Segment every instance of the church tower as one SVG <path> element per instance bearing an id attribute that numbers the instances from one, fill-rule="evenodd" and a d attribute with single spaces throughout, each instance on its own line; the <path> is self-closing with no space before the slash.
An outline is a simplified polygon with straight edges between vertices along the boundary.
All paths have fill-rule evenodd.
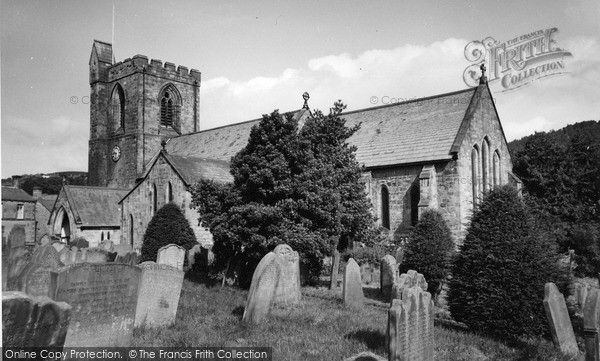
<path id="1" fill-rule="evenodd" d="M 199 131 L 199 91 L 201 76 L 199 71 L 181 66 L 177 67 L 172 63 L 153 59 L 149 62 L 146 56 L 138 55 L 115 64 L 111 44 L 95 40 L 93 45 L 89 63 L 90 99 L 90 132 L 88 162 L 88 173 L 89 185 L 117 188 L 131 188 L 149 160 L 160 150 L 162 141 L 168 138 Z"/>

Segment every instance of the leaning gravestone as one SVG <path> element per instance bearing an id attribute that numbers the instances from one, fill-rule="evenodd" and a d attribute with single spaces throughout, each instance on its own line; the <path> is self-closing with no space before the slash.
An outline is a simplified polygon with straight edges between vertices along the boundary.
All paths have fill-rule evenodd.
<path id="1" fill-rule="evenodd" d="M 583 312 L 585 346 L 586 350 L 585 357 L 585 361 L 600 361 L 600 290 L 596 288 L 592 288 L 589 292 L 586 301 Z"/>
<path id="2" fill-rule="evenodd" d="M 301 300 L 300 273 L 298 252 L 293 251 L 291 247 L 285 244 L 282 244 L 275 247 L 273 251 L 276 255 L 278 264 L 281 270 L 275 293 L 274 305 L 282 305 L 286 306 L 298 304 Z"/>
<path id="3" fill-rule="evenodd" d="M 419 286 L 414 286 L 403 290 L 402 299 L 393 299 L 388 314 L 388 327 L 387 336 L 389 361 L 396 361 L 411 360 L 420 361 L 428 361 L 434 359 L 434 308 L 433 301 L 429 292 L 424 292 Z"/>
<path id="4" fill-rule="evenodd" d="M 185 248 L 178 245 L 173 244 L 169 244 L 169 245 L 162 247 L 158 250 L 156 263 L 161 264 L 166 264 L 179 269 L 183 270 L 185 254 Z"/>
<path id="5" fill-rule="evenodd" d="M 360 272 L 360 268 L 354 259 L 350 258 L 347 263 L 344 271 L 343 290 L 343 302 L 345 307 L 362 308 L 364 303 L 364 297 Z"/>
<path id="6" fill-rule="evenodd" d="M 2 332 L 3 347 L 55 347 L 62 348 L 65 341 L 70 318 L 71 306 L 63 302 L 55 302 L 47 297 L 32 297 L 24 293 L 16 291 L 2 293 Z"/>
<path id="7" fill-rule="evenodd" d="M 43 246 L 38 246 L 33 253 L 30 262 L 20 276 L 19 287 L 20 290 L 31 296 L 50 296 L 50 273 L 58 269 L 64 265 L 60 260 L 60 255 L 52 245 L 48 244 Z"/>
<path id="8" fill-rule="evenodd" d="M 83 263 L 66 267 L 52 274 L 52 292 L 54 300 L 66 302 L 73 307 L 70 324 L 65 343 L 65 347 L 75 347 L 79 346 L 94 347 L 122 347 L 129 346 L 132 337 L 137 303 L 141 269 L 135 266 L 114 263 L 100 264 Z"/>
<path id="9" fill-rule="evenodd" d="M 555 345 L 559 347 L 562 352 L 567 354 L 576 355 L 579 353 L 577 343 L 569 316 L 564 296 L 560 292 L 554 283 L 546 283 L 544 288 L 545 292 L 545 296 L 543 302 L 544 307 L 548 320 L 553 341 Z"/>
<path id="10" fill-rule="evenodd" d="M 254 323 L 260 323 L 269 313 L 274 301 L 276 286 L 282 270 L 278 267 L 277 258 L 274 252 L 270 252 L 262 258 L 254 272 L 252 279 L 247 301 L 243 316 L 243 321 Z"/>
<path id="11" fill-rule="evenodd" d="M 162 265 L 151 262 L 145 262 L 138 266 L 142 271 L 135 318 L 134 326 L 139 326 L 143 324 L 151 326 L 166 326 L 175 322 L 178 305 L 184 276 L 184 272 L 168 265 Z"/>

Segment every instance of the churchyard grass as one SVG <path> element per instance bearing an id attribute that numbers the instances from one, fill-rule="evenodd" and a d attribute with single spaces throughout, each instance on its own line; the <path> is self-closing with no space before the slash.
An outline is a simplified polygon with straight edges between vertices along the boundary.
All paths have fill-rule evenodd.
<path id="1" fill-rule="evenodd" d="M 241 322 L 247 291 L 231 287 L 208 287 L 185 279 L 183 285 L 176 322 L 172 326 L 156 328 L 139 327 L 135 329 L 132 346 L 192 347 L 197 346 L 234 347 L 250 346 L 255 347 L 266 346 L 273 347 L 275 360 L 340 360 L 364 351 L 370 351 L 386 357 L 385 337 L 387 326 L 387 304 L 379 299 L 369 297 L 370 292 L 365 292 L 366 300 L 364 308 L 360 311 L 344 308 L 341 298 L 341 289 L 333 291 L 322 288 L 303 288 L 303 306 L 291 310 L 275 309 L 266 322 L 255 325 Z M 573 359 L 563 355 L 547 340 L 525 340 L 509 342 L 480 336 L 469 332 L 463 328 L 447 323 L 436 322 L 435 333 L 436 361 L 481 360 L 549 360 L 564 361 Z"/>

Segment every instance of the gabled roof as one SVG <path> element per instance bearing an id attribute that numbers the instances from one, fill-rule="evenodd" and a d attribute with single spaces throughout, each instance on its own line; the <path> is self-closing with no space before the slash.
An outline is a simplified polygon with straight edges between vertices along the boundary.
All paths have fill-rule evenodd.
<path id="1" fill-rule="evenodd" d="M 58 196 L 59 195 L 42 195 L 42 197 L 38 198 L 38 200 L 47 210 L 52 211 L 54 205 Z"/>
<path id="2" fill-rule="evenodd" d="M 357 146 L 356 159 L 368 168 L 414 163 L 447 160 L 452 158 L 452 146 L 458 134 L 472 99 L 479 87 L 419 99 L 343 113 L 342 117 L 346 119 L 346 124 L 350 127 L 360 123 L 361 127 L 349 140 L 349 144 Z M 165 148 L 171 156 L 198 157 L 230 162 L 231 158 L 246 145 L 252 127 L 260 122 L 259 119 L 249 121 L 184 135 L 170 139 Z"/>
<path id="3" fill-rule="evenodd" d="M 96 53 L 99 61 L 102 62 L 112 64 L 114 59 L 112 49 L 112 44 L 111 44 L 97 40 L 94 40 L 93 47 L 93 51 L 95 50 Z"/>
<path id="4" fill-rule="evenodd" d="M 9 201 L 30 202 L 36 202 L 36 199 L 23 190 L 18 188 L 10 187 L 1 187 L 2 194 L 1 197 L 2 201 Z"/>
<path id="5" fill-rule="evenodd" d="M 120 213 L 118 203 L 121 198 L 128 192 L 128 189 L 120 189 L 100 187 L 79 186 L 65 185 L 61 192 L 65 192 L 68 201 L 76 223 L 81 224 L 81 226 L 95 227 L 100 226 L 120 226 Z"/>

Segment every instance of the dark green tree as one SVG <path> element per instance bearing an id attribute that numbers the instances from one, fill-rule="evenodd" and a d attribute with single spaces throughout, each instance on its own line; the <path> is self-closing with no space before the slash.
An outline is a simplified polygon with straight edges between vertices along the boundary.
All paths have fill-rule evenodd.
<path id="1" fill-rule="evenodd" d="M 468 325 L 472 330 L 502 337 L 516 337 L 520 335 L 539 336 L 548 332 L 547 320 L 543 308 L 544 288 L 545 282 L 555 282 L 560 286 L 565 284 L 565 272 L 560 268 L 553 244 L 542 238 L 528 208 L 513 188 L 505 186 L 494 189 L 484 197 L 480 206 L 473 214 L 466 238 L 457 255 L 452 271 L 448 301 L 453 318 Z"/>
<path id="2" fill-rule="evenodd" d="M 198 243 L 194 233 L 183 213 L 179 207 L 173 203 L 169 203 L 158 210 L 149 223 L 144 236 L 141 251 L 141 262 L 148 261 L 156 261 L 158 251 L 160 248 L 169 244 L 175 244 L 181 246 L 187 250 L 189 250 Z"/>
<path id="3" fill-rule="evenodd" d="M 451 232 L 442 215 L 439 211 L 433 210 L 426 210 L 421 216 L 421 218 L 411 233 L 407 244 L 405 248 L 403 261 L 400 267 L 400 272 L 404 273 L 411 269 L 415 270 L 424 275 L 428 283 L 429 292 L 436 298 L 439 294 L 444 283 L 450 272 L 452 255 L 455 247 L 452 238 Z"/>

